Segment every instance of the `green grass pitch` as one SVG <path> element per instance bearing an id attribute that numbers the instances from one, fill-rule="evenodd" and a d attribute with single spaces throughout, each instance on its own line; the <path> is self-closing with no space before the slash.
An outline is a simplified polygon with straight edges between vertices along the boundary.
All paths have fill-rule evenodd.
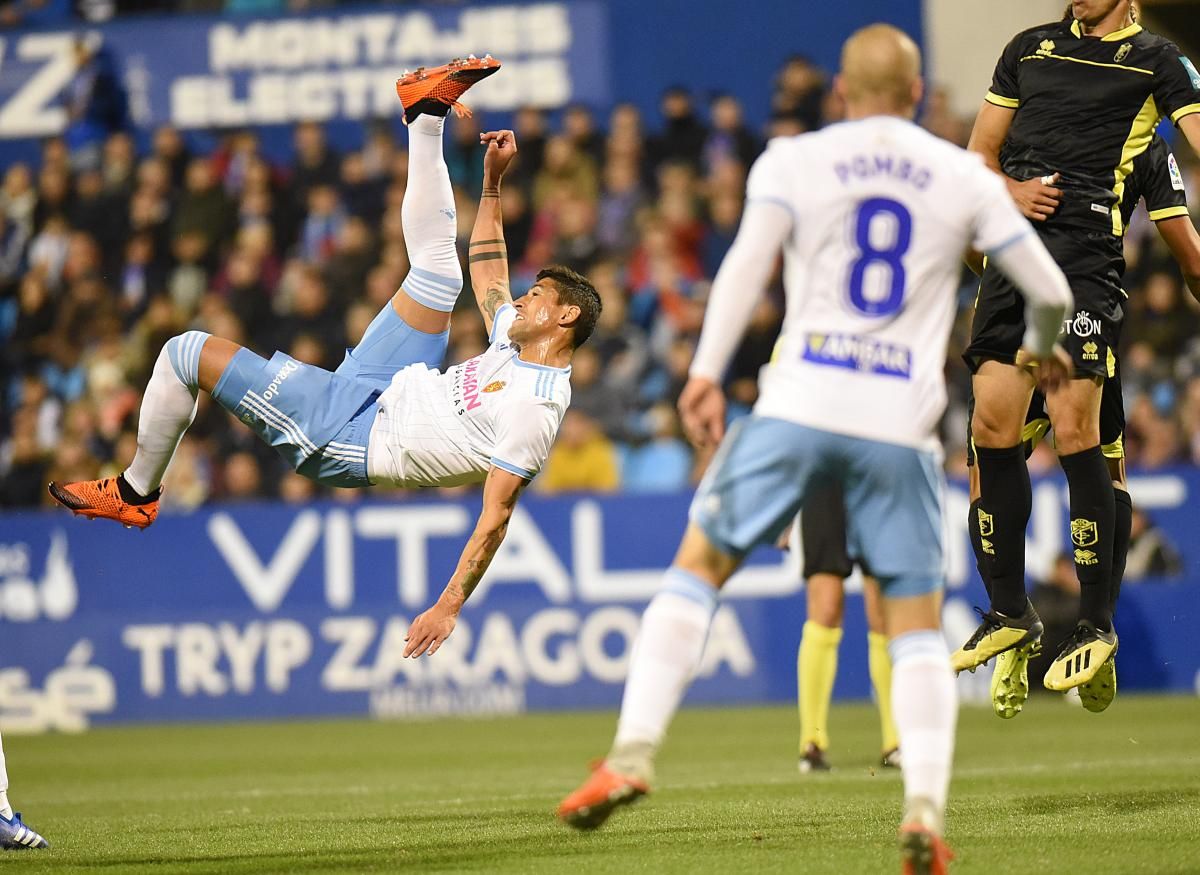
<path id="1" fill-rule="evenodd" d="M 293 871 L 756 872 L 875 873 L 898 870 L 893 841 L 901 795 L 898 775 L 873 771 L 879 737 L 873 708 L 861 703 L 832 709 L 833 774 L 801 777 L 796 773 L 794 712 L 786 708 L 685 710 L 679 717 L 660 761 L 657 791 L 592 834 L 576 834 L 551 815 L 560 797 L 584 777 L 587 760 L 605 752 L 616 714 L 603 712 L 415 723 L 351 721 L 99 729 L 85 735 L 5 739 L 14 801 L 53 844 L 52 851 L 0 853 L 0 872 L 82 871 L 247 873 Z M 1037 698 L 1010 723 L 974 707 L 962 711 L 948 832 L 960 873 L 1199 873 L 1200 858 L 1200 699 L 1121 696 L 1108 714 L 1096 716 L 1049 698 Z"/>

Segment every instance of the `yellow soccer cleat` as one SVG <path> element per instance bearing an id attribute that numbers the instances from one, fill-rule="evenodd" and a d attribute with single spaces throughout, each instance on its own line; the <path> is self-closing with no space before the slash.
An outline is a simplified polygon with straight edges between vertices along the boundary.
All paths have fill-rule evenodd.
<path id="1" fill-rule="evenodd" d="M 1029 659 L 1040 651 L 1040 641 L 1036 640 L 1001 653 L 997 658 L 992 677 L 990 689 L 993 709 L 995 714 L 1002 719 L 1011 719 L 1021 712 L 1029 694 L 1028 669 Z"/>
<path id="2" fill-rule="evenodd" d="M 1080 621 L 1072 635 L 1064 642 L 1058 655 L 1050 667 L 1044 679 L 1044 685 L 1047 689 L 1060 692 L 1084 685 L 1093 680 L 1117 649 L 1117 638 L 1115 631 L 1101 632 L 1089 621 Z"/>
<path id="3" fill-rule="evenodd" d="M 1115 665 L 1115 659 L 1116 647 L 1111 654 L 1104 662 L 1100 668 L 1091 679 L 1079 686 L 1079 692 L 1081 703 L 1086 710 L 1095 713 L 1099 713 L 1107 709 L 1116 696 L 1117 684 Z"/>
<path id="4" fill-rule="evenodd" d="M 1029 601 L 1021 617 L 1013 618 L 991 611 L 985 612 L 976 607 L 981 619 L 981 624 L 964 645 L 951 656 L 952 669 L 957 673 L 965 670 L 971 671 L 1002 653 L 1012 649 L 1040 641 L 1044 626 Z"/>

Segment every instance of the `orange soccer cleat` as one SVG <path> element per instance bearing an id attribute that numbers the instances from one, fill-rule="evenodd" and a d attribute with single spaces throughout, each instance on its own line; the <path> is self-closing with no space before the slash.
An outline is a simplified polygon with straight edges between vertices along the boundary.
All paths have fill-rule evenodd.
<path id="1" fill-rule="evenodd" d="M 948 875 L 950 862 L 956 857 L 953 852 L 941 837 L 935 832 L 916 823 L 911 823 L 901 827 L 899 839 L 902 863 L 901 875 Z"/>
<path id="2" fill-rule="evenodd" d="M 589 830 L 597 828 L 603 824 L 616 808 L 630 804 L 650 791 L 645 781 L 615 772 L 603 761 L 593 767 L 592 774 L 579 788 L 565 798 L 558 808 L 557 815 L 566 823 L 580 830 Z"/>
<path id="3" fill-rule="evenodd" d="M 127 501 L 122 497 L 116 477 L 64 484 L 52 481 L 48 486 L 48 491 L 55 500 L 78 515 L 93 519 L 99 518 L 116 520 L 129 528 L 145 529 L 154 522 L 158 514 L 160 489 L 144 503 L 134 504 Z"/>
<path id="4" fill-rule="evenodd" d="M 466 59 L 455 59 L 442 66 L 431 68 L 422 67 L 411 73 L 406 72 L 396 83 L 396 90 L 403 106 L 405 124 L 410 123 L 423 112 L 444 116 L 451 107 L 459 117 L 471 116 L 471 110 L 457 101 L 471 86 L 497 71 L 502 64 L 488 55 L 481 59 L 471 56 Z"/>

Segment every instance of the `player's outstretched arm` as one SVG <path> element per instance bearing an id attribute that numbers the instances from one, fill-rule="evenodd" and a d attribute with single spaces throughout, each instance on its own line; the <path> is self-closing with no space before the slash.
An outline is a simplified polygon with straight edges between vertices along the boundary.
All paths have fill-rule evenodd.
<path id="1" fill-rule="evenodd" d="M 459 612 L 482 578 L 505 536 L 509 522 L 521 493 L 529 480 L 494 466 L 490 469 L 484 484 L 482 509 L 474 531 L 465 546 L 453 576 L 435 605 L 417 617 L 410 626 L 404 656 L 418 657 L 424 653 L 434 654 L 454 629 Z"/>
<path id="2" fill-rule="evenodd" d="M 1200 302 L 1200 237 L 1189 216 L 1184 215 L 1160 220 L 1156 224 L 1159 233 L 1167 244 L 1180 268 L 1190 292 L 1196 300 Z"/>
<path id="3" fill-rule="evenodd" d="M 481 133 L 481 143 L 486 144 L 482 195 L 470 241 L 468 259 L 471 284 L 490 337 L 495 314 L 504 304 L 512 301 L 509 279 L 508 257 L 504 240 L 500 190 L 503 175 L 518 151 L 514 133 L 509 130 Z"/>

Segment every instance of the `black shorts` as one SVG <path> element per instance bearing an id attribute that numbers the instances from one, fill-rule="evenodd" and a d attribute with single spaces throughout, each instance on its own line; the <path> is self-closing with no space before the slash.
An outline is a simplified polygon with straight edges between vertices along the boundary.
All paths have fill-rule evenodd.
<path id="1" fill-rule="evenodd" d="M 1102 452 L 1107 459 L 1124 459 L 1123 435 L 1125 427 L 1125 420 L 1119 362 L 1115 362 L 1113 375 L 1106 378 L 1103 385 L 1099 418 L 1099 428 Z M 1037 445 L 1053 427 L 1045 408 L 1045 398 L 1040 391 L 1034 390 L 1022 432 L 1022 441 L 1027 460 Z M 971 426 L 974 404 L 973 391 L 968 395 L 967 441 L 967 463 L 969 467 L 975 464 L 975 454 Z"/>
<path id="2" fill-rule="evenodd" d="M 841 483 L 822 482 L 818 490 L 806 498 L 805 505 L 807 509 L 801 513 L 801 536 L 804 554 L 803 578 L 807 579 L 816 574 L 831 574 L 844 579 L 850 576 L 856 563 L 862 569 L 864 574 L 870 574 L 861 559 L 850 557 L 847 544 L 845 504 Z"/>
<path id="3" fill-rule="evenodd" d="M 1120 283 L 1124 265 L 1121 239 L 1109 233 L 1079 229 L 1037 228 L 1038 235 L 1068 279 L 1074 298 L 1074 310 L 1065 321 L 1059 340 L 1072 357 L 1077 373 L 1108 378 L 1116 371 L 1116 354 L 1126 297 Z M 1013 283 L 990 264 L 985 269 L 980 285 L 973 319 L 971 341 L 962 356 L 973 373 L 983 361 L 990 359 L 1012 364 L 1025 334 L 1024 300 Z"/>

